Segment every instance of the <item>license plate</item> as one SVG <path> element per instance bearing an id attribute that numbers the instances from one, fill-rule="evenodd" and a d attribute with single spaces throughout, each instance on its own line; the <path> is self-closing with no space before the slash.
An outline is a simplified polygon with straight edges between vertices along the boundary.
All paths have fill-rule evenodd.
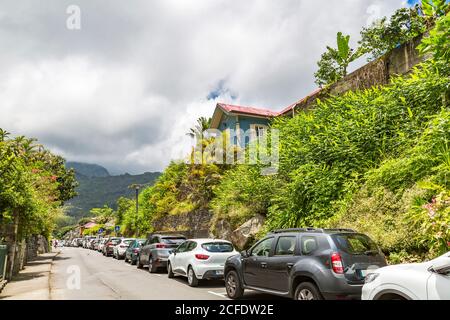
<path id="1" fill-rule="evenodd" d="M 223 275 L 224 273 L 224 271 L 220 270 L 216 271 L 216 274 L 219 275 Z"/>

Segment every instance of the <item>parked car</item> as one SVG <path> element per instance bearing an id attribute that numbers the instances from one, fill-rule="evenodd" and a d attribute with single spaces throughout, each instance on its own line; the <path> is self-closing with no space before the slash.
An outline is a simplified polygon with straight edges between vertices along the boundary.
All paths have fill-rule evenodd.
<path id="1" fill-rule="evenodd" d="M 129 246 L 126 250 L 124 258 L 125 262 L 130 262 L 132 265 L 136 264 L 137 258 L 139 254 L 140 250 L 142 246 L 145 242 L 147 240 L 143 239 L 136 239 L 131 242 Z"/>
<path id="2" fill-rule="evenodd" d="M 102 238 L 102 240 L 101 238 L 98 246 L 98 250 L 99 252 L 103 252 L 103 249 L 104 245 L 108 239 L 109 238 Z"/>
<path id="3" fill-rule="evenodd" d="M 113 253 L 113 248 L 118 244 L 119 244 L 122 238 L 118 237 L 109 237 L 105 242 L 102 249 L 102 252 L 104 256 L 111 256 Z"/>
<path id="4" fill-rule="evenodd" d="M 82 241 L 82 247 L 86 249 L 89 249 L 90 245 L 90 243 L 93 239 L 97 239 L 96 238 L 95 236 L 85 236 Z"/>
<path id="5" fill-rule="evenodd" d="M 90 250 L 94 250 L 96 242 L 97 243 L 98 243 L 98 239 L 95 238 L 95 239 L 90 240 L 88 247 Z"/>
<path id="6" fill-rule="evenodd" d="M 100 241 L 101 243 L 102 239 L 98 239 L 93 243 L 93 247 L 92 249 L 96 251 L 100 250 L 99 249 Z"/>
<path id="7" fill-rule="evenodd" d="M 177 275 L 187 276 L 188 284 L 193 287 L 197 286 L 200 279 L 219 279 L 224 277 L 224 269 L 226 260 L 231 256 L 238 254 L 231 243 L 225 240 L 207 239 L 192 239 L 184 242 L 170 254 L 168 264 L 167 262 L 168 277 L 172 278 Z"/>
<path id="8" fill-rule="evenodd" d="M 225 283 L 227 295 L 234 300 L 242 297 L 245 289 L 250 289 L 271 294 L 303 300 L 338 299 L 361 299 L 361 292 L 365 277 L 369 270 L 386 266 L 386 259 L 376 244 L 367 236 L 348 229 L 323 229 L 306 228 L 296 229 L 277 230 L 270 233 L 264 238 L 256 243 L 252 248 L 228 259 L 225 265 Z"/>
<path id="9" fill-rule="evenodd" d="M 383 267 L 367 275 L 365 281 L 362 291 L 362 300 L 450 300 L 450 252 L 447 253 L 429 262 L 394 265 Z"/>
<path id="10" fill-rule="evenodd" d="M 130 238 L 122 238 L 120 242 L 116 245 L 113 248 L 113 258 L 120 260 L 124 258 L 126 249 L 128 248 L 131 242 L 135 240 L 136 239 Z"/>
<path id="11" fill-rule="evenodd" d="M 142 268 L 144 265 L 148 265 L 148 268 L 151 273 L 156 272 L 160 268 L 165 268 L 167 265 L 167 261 L 172 249 L 176 248 L 187 239 L 182 235 L 171 235 L 153 234 L 150 235 L 141 249 L 136 263 L 138 268 Z"/>
<path id="12" fill-rule="evenodd" d="M 75 238 L 72 242 L 72 246 L 75 247 L 82 247 L 83 243 L 83 239 L 81 238 Z"/>

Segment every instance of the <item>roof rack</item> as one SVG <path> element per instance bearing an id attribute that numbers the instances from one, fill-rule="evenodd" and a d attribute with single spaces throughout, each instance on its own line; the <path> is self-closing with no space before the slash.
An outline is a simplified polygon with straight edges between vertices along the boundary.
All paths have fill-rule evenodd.
<path id="1" fill-rule="evenodd" d="M 325 228 L 327 229 L 319 228 L 308 227 L 306 228 L 299 228 L 279 229 L 273 230 L 268 233 L 270 233 L 274 234 L 292 232 L 313 232 L 317 233 L 332 232 L 356 232 L 355 230 L 347 228 Z"/>
<path id="2" fill-rule="evenodd" d="M 278 229 L 270 231 L 270 233 L 274 233 L 275 234 L 279 233 L 296 232 L 313 232 L 322 233 L 323 231 L 323 229 L 317 228 L 308 227 L 306 228 L 296 228 L 282 229 Z"/>
<path id="3" fill-rule="evenodd" d="M 347 228 L 327 228 L 329 229 L 324 229 L 324 231 L 330 231 L 345 232 L 356 232 L 355 230 Z"/>

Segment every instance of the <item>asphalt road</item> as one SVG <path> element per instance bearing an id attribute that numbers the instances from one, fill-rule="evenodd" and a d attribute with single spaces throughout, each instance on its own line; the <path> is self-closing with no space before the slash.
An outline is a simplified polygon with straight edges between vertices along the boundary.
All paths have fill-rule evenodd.
<path id="1" fill-rule="evenodd" d="M 79 248 L 61 248 L 61 252 L 54 260 L 50 276 L 50 299 L 79 300 L 90 300 L 94 299 L 107 300 L 115 299 L 182 300 L 190 299 L 195 300 L 227 300 L 223 281 L 202 281 L 198 287 L 194 288 L 188 286 L 186 278 L 180 276 L 170 280 L 165 272 L 150 274 L 146 268 L 139 269 L 121 260 L 119 261 L 110 257 L 104 257 L 100 252 Z M 275 297 L 246 290 L 245 299 L 274 299 Z"/>

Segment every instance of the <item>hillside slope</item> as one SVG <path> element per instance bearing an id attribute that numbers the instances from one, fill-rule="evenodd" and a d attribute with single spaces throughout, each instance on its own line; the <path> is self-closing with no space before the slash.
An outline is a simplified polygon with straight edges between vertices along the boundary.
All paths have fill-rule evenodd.
<path id="1" fill-rule="evenodd" d="M 156 172 L 148 172 L 138 175 L 125 174 L 116 176 L 111 176 L 106 169 L 100 166 L 81 163 L 69 163 L 66 165 L 75 169 L 76 175 L 79 185 L 76 190 L 79 195 L 66 203 L 68 215 L 77 219 L 88 215 L 91 209 L 97 207 L 102 207 L 105 205 L 115 208 L 116 202 L 119 197 L 134 197 L 134 191 L 127 188 L 133 184 L 141 184 L 152 185 L 161 173 Z"/>

